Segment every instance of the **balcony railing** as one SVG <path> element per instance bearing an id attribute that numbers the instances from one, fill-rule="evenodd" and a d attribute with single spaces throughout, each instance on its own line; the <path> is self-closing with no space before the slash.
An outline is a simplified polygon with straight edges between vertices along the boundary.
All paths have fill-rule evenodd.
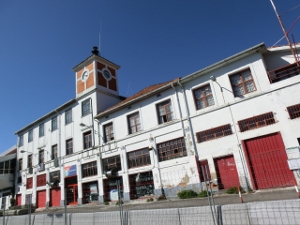
<path id="1" fill-rule="evenodd" d="M 281 81 L 297 75 L 300 75 L 300 68 L 298 65 L 300 62 L 296 63 L 298 62 L 282 67 L 276 69 L 268 72 L 268 75 L 270 83 L 273 83 Z"/>

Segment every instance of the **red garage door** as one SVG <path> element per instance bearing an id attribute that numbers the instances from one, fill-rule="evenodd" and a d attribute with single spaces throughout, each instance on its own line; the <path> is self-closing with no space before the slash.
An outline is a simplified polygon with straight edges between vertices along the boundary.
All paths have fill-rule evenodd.
<path id="1" fill-rule="evenodd" d="M 22 196 L 21 194 L 17 194 L 16 197 L 16 204 L 17 206 L 21 206 Z"/>
<path id="2" fill-rule="evenodd" d="M 37 193 L 37 197 L 36 206 L 37 208 L 41 208 L 46 206 L 46 191 L 44 190 L 42 191 L 38 191 Z"/>
<path id="3" fill-rule="evenodd" d="M 251 173 L 252 179 L 253 184 L 255 189 L 260 189 L 277 187 L 288 186 L 292 186 L 294 181 L 294 177 L 292 171 L 288 167 L 287 160 L 287 156 L 284 144 L 280 133 L 276 133 L 244 141 L 244 148 L 246 152 L 246 156 Z"/>
<path id="4" fill-rule="evenodd" d="M 233 187 L 237 187 L 240 186 L 238 175 L 234 158 L 233 156 L 226 156 L 224 157 L 215 159 L 215 164 L 218 180 L 218 184 L 220 189 L 225 189 Z"/>
<path id="5" fill-rule="evenodd" d="M 51 196 L 50 201 L 52 203 L 50 203 L 52 207 L 56 206 L 60 206 L 61 193 L 60 189 L 51 189 L 50 196 Z"/>

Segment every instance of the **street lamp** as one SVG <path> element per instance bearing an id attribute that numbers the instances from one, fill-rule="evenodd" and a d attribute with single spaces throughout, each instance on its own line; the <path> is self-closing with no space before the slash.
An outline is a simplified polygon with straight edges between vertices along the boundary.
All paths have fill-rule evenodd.
<path id="1" fill-rule="evenodd" d="M 222 96 L 224 104 L 225 104 L 225 102 L 223 90 L 222 86 L 218 83 L 216 77 L 214 76 L 210 76 L 210 80 L 216 83 L 220 88 L 220 89 Z"/>

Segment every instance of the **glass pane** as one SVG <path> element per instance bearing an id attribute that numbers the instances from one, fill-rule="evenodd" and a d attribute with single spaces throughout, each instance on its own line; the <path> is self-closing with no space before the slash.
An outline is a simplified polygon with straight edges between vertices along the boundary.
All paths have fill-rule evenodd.
<path id="1" fill-rule="evenodd" d="M 201 109 L 205 107 L 205 104 L 203 99 L 197 101 L 197 105 L 198 109 Z"/>
<path id="2" fill-rule="evenodd" d="M 243 78 L 244 81 L 251 80 L 252 78 L 250 71 L 251 70 L 248 70 L 241 73 L 241 74 Z"/>
<path id="3" fill-rule="evenodd" d="M 235 87 L 234 88 L 234 92 L 236 96 L 239 96 L 244 95 L 244 91 L 242 87 L 243 86 L 237 86 Z"/>
<path id="4" fill-rule="evenodd" d="M 167 105 L 166 108 L 166 110 L 168 113 L 172 111 L 171 109 L 171 105 Z"/>
<path id="5" fill-rule="evenodd" d="M 165 109 L 162 107 L 159 108 L 159 113 L 161 116 L 166 114 Z"/>
<path id="6" fill-rule="evenodd" d="M 214 101 L 214 100 L 213 96 L 209 96 L 208 98 L 207 96 L 207 102 L 208 106 L 211 106 L 215 104 Z"/>
<path id="7" fill-rule="evenodd" d="M 207 86 L 205 89 L 205 95 L 209 95 L 212 94 L 210 86 Z"/>
<path id="8" fill-rule="evenodd" d="M 237 84 L 241 83 L 241 81 L 239 75 L 239 74 L 235 75 L 230 77 L 231 83 L 233 85 L 237 85 Z"/>
<path id="9" fill-rule="evenodd" d="M 197 90 L 195 91 L 195 95 L 197 99 L 203 97 L 202 94 L 202 90 L 200 89 L 201 90 Z"/>
<path id="10" fill-rule="evenodd" d="M 253 82 L 249 82 L 245 83 L 245 84 L 247 92 L 250 92 L 255 91 L 255 87 Z"/>

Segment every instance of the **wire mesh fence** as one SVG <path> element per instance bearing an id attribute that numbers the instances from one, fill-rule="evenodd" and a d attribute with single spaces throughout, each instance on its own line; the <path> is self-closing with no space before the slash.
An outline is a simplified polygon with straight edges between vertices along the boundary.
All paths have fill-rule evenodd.
<path id="1" fill-rule="evenodd" d="M 296 199 L 297 200 L 274 201 L 264 202 L 257 202 L 241 204 L 221 205 L 216 205 L 216 214 L 213 215 L 209 206 L 181 208 L 142 210 L 135 210 L 125 211 L 121 220 L 118 211 L 110 212 L 78 213 L 67 213 L 67 223 L 65 223 L 65 214 L 40 214 L 32 215 L 31 221 L 31 225 L 54 225 L 58 224 L 79 225 L 95 225 L 99 224 L 120 225 L 120 224 L 127 225 L 198 225 L 267 225 L 294 225 L 299 224 L 300 218 L 300 200 Z M 28 225 L 28 215 L 21 216 L 9 216 L 3 224 L 8 225 Z"/>

